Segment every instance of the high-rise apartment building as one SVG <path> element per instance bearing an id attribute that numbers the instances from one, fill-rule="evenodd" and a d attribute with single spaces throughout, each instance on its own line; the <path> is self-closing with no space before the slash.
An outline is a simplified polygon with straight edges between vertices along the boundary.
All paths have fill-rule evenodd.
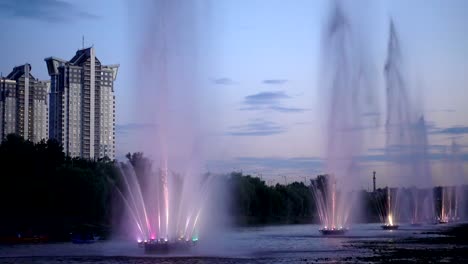
<path id="1" fill-rule="evenodd" d="M 102 65 L 100 61 L 96 56 L 94 47 L 78 50 L 73 58 L 69 62 L 52 56 L 45 59 L 50 77 L 50 90 L 49 136 L 58 140 L 62 143 L 66 154 L 72 157 L 79 157 L 93 159 L 107 157 L 115 160 L 115 106 L 114 85 L 119 65 Z"/>
<path id="2" fill-rule="evenodd" d="M 13 133 L 20 135 L 25 139 L 35 142 L 48 138 L 48 92 L 49 86 L 48 82 L 38 81 L 31 73 L 31 64 L 27 64 L 15 67 L 11 73 L 5 77 L 1 77 L 0 82 L 0 136 L 3 140 L 8 134 Z"/>

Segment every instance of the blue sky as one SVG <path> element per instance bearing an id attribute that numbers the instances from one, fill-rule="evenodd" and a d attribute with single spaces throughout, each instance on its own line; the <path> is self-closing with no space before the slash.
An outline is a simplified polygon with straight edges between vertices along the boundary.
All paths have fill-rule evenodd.
<path id="1" fill-rule="evenodd" d="M 271 183 L 283 182 L 283 175 L 287 175 L 289 181 L 300 180 L 323 172 L 323 158 L 325 154 L 323 108 L 320 75 L 323 28 L 329 12 L 332 1 L 221 0 L 217 1 L 191 1 L 198 9 L 192 12 L 204 27 L 195 34 L 195 40 L 202 49 L 199 54 L 204 67 L 200 77 L 203 89 L 199 91 L 199 117 L 210 129 L 205 131 L 207 170 L 218 171 L 241 170 L 261 175 Z M 378 170 L 382 184 L 399 185 L 387 168 L 394 163 L 384 154 L 385 134 L 383 127 L 385 116 L 385 90 L 383 76 L 389 18 L 393 19 L 399 33 L 409 82 L 415 99 L 414 108 L 423 113 L 429 125 L 430 160 L 436 182 L 445 183 L 444 164 L 452 138 L 456 138 L 462 153 L 466 153 L 468 127 L 467 106 L 468 33 L 466 29 L 468 2 L 462 0 L 440 1 L 369 1 L 340 1 L 355 23 L 355 32 L 366 46 L 366 52 L 374 70 L 380 126 L 366 132 L 365 152 L 360 153 L 361 185 L 367 188 L 372 170 Z M 137 2 L 121 0 L 81 1 L 49 0 L 0 0 L 0 18 L 3 40 L 0 44 L 0 71 L 6 76 L 15 65 L 31 62 L 33 75 L 41 79 L 48 79 L 44 58 L 51 56 L 70 59 L 82 44 L 82 36 L 85 36 L 85 46 L 94 45 L 99 59 L 106 64 L 120 63 L 119 74 L 116 83 L 118 156 L 130 151 L 147 151 L 148 145 L 140 138 L 156 127 L 155 123 L 137 114 L 141 106 L 138 102 L 145 99 L 138 88 L 137 74 L 141 67 L 141 50 L 145 43 L 144 24 L 154 20 L 145 20 L 149 1 Z M 460 158 L 465 165 L 466 154 L 461 154 Z"/>

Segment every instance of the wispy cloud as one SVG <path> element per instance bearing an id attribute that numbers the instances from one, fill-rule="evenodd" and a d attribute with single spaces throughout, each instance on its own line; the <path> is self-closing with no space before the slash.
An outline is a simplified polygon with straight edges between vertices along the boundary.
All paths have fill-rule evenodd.
<path id="1" fill-rule="evenodd" d="M 323 162 L 320 158 L 312 157 L 294 157 L 290 158 L 280 157 L 238 157 L 233 161 L 246 165 L 254 165 L 262 167 L 268 167 L 274 169 L 294 168 L 294 169 L 298 168 L 311 167 L 323 167 Z"/>
<path id="2" fill-rule="evenodd" d="M 266 79 L 268 80 L 263 80 L 264 85 L 265 84 L 276 85 L 284 84 L 288 82 L 288 80 L 284 79 Z"/>
<path id="3" fill-rule="evenodd" d="M 221 78 L 214 79 L 212 80 L 214 84 L 219 85 L 232 85 L 237 84 L 237 82 L 229 78 L 225 77 Z"/>
<path id="4" fill-rule="evenodd" d="M 153 129 L 157 127 L 157 125 L 153 123 L 129 123 L 125 124 L 117 124 L 116 127 L 116 132 L 121 134 L 125 134 L 134 131 L 139 131 Z"/>
<path id="5" fill-rule="evenodd" d="M 410 144 L 406 145 L 393 145 L 382 148 L 372 148 L 368 149 L 370 154 L 360 156 L 359 160 L 363 162 L 388 162 L 402 164 L 415 164 L 419 162 L 425 162 L 447 160 L 454 159 L 455 157 L 463 161 L 468 161 L 468 153 L 459 153 L 461 149 L 467 147 L 463 145 L 457 145 L 458 149 L 456 154 L 451 153 L 451 146 L 447 145 L 433 144 L 427 145 Z"/>
<path id="6" fill-rule="evenodd" d="M 287 113 L 294 113 L 307 111 L 307 109 L 299 108 L 290 107 L 274 106 L 270 106 L 269 109 L 280 112 Z"/>
<path id="7" fill-rule="evenodd" d="M 281 99 L 291 98 L 284 92 L 282 91 L 276 91 L 274 92 L 261 92 L 256 94 L 250 95 L 245 97 L 245 99 L 244 103 L 248 105 L 263 105 L 278 104 Z"/>
<path id="8" fill-rule="evenodd" d="M 246 107 L 239 108 L 241 109 L 239 110 L 248 111 L 269 110 L 284 113 L 296 113 L 306 111 L 306 109 L 294 107 L 287 107 L 282 105 L 282 101 L 286 99 L 292 98 L 283 91 L 268 91 L 266 92 L 262 92 L 246 96 L 243 103 Z"/>
<path id="9" fill-rule="evenodd" d="M 310 176 L 322 171 L 324 164 L 322 159 L 314 157 L 237 157 L 226 160 L 213 160 L 208 162 L 210 168 L 227 173 L 229 172 L 242 170 L 247 173 L 261 174 L 270 178 L 277 177 L 280 173 L 287 176 L 298 175 L 304 176 L 308 175 Z M 302 180 L 301 176 L 298 180 Z"/>
<path id="10" fill-rule="evenodd" d="M 359 160 L 365 162 L 388 162 L 400 164 L 414 164 L 416 163 L 421 164 L 421 162 L 440 161 L 453 159 L 452 155 L 445 153 L 428 153 L 427 155 L 423 155 L 411 154 L 408 153 L 404 154 L 400 154 L 398 155 L 386 154 L 364 155 L 359 157 Z M 460 154 L 457 158 L 464 162 L 468 162 L 468 154 L 464 153 L 465 154 Z"/>
<path id="11" fill-rule="evenodd" d="M 432 152 L 443 152 L 447 150 L 449 146 L 447 145 L 434 144 L 430 145 L 406 144 L 408 145 L 397 144 L 395 144 L 387 147 L 379 148 L 369 148 L 368 151 L 374 153 L 390 153 L 394 154 L 405 153 L 414 153 L 427 151 Z"/>
<path id="12" fill-rule="evenodd" d="M 455 135 L 468 134 L 468 126 L 454 126 L 456 127 L 452 127 L 440 129 L 434 130 L 433 133 L 438 134 L 446 134 Z"/>
<path id="13" fill-rule="evenodd" d="M 235 126 L 230 127 L 228 132 L 225 134 L 233 136 L 267 136 L 286 132 L 286 128 L 274 122 L 261 119 L 254 119 L 245 125 Z"/>
<path id="14" fill-rule="evenodd" d="M 2 0 L 0 3 L 0 13 L 2 17 L 19 18 L 23 18 L 54 23 L 61 22 L 67 22 L 78 19 L 95 19 L 100 18 L 96 15 L 88 12 L 84 10 L 82 10 L 72 3 L 60 0 Z"/>
<path id="15" fill-rule="evenodd" d="M 452 113 L 457 111 L 454 109 L 429 109 L 428 112 L 441 112 Z"/>

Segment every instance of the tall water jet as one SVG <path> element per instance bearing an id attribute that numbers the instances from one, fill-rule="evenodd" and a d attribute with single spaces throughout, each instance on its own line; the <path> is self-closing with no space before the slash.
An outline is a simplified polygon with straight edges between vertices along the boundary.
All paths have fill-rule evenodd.
<path id="1" fill-rule="evenodd" d="M 439 198 L 440 196 L 438 207 L 439 207 L 438 214 L 438 222 L 442 224 L 450 222 L 454 222 L 459 220 L 459 213 L 458 209 L 459 202 L 459 198 L 456 186 L 443 186 L 438 188 L 439 190 Z"/>
<path id="2" fill-rule="evenodd" d="M 207 61 L 202 58 L 209 32 L 206 21 L 209 17 L 208 2 L 173 0 L 159 0 L 135 3 L 147 14 L 139 19 L 138 24 L 134 31 L 141 35 L 141 42 L 138 51 L 138 68 L 135 88 L 137 100 L 135 120 L 147 124 L 151 124 L 151 128 L 139 138 L 148 157 L 145 162 L 151 164 L 140 170 L 136 164 L 123 164 L 121 168 L 123 179 L 119 186 L 129 217 L 127 227 L 132 230 L 134 238 L 152 244 L 157 250 L 163 250 L 167 247 L 156 245 L 191 240 L 198 240 L 200 223 L 207 210 L 208 198 L 213 191 L 213 177 L 204 171 L 206 159 L 204 141 L 206 134 L 204 120 L 201 115 L 203 80 L 209 80 L 206 75 Z M 211 220 L 205 216 L 204 221 Z"/>
<path id="3" fill-rule="evenodd" d="M 366 47 L 361 43 L 355 28 L 341 6 L 336 3 L 329 17 L 324 31 L 323 42 L 323 58 L 322 67 L 324 79 L 320 85 L 324 88 L 326 108 L 326 169 L 330 174 L 329 179 L 322 190 L 315 189 L 313 193 L 318 208 L 322 208 L 320 217 L 324 230 L 346 227 L 356 196 L 352 189 L 359 188 L 357 158 L 361 154 L 364 140 L 364 128 L 368 127 L 369 120 L 365 117 L 366 113 L 373 112 L 372 106 L 374 106 L 372 84 L 369 75 L 369 65 L 366 60 Z"/>
<path id="4" fill-rule="evenodd" d="M 432 179 L 428 156 L 428 150 L 427 127 L 423 116 L 414 109 L 414 103 L 411 99 L 408 87 L 408 82 L 405 75 L 403 58 L 397 33 L 393 21 L 390 21 L 389 38 L 388 42 L 387 57 L 384 69 L 385 82 L 386 86 L 387 115 L 385 126 L 386 132 L 386 153 L 392 162 L 388 171 L 392 172 L 392 176 L 398 178 L 398 182 L 416 186 L 427 185 L 424 187 L 432 187 Z M 432 191 L 420 192 L 413 188 L 412 203 L 412 223 L 418 223 L 424 220 L 422 216 L 433 215 L 434 209 Z M 431 203 L 428 207 L 420 203 Z M 425 197 L 420 198 L 421 194 Z"/>
<path id="5" fill-rule="evenodd" d="M 399 225 L 398 225 L 400 210 L 399 212 L 400 197 L 399 193 L 401 189 L 395 188 L 391 188 L 387 187 L 382 194 L 376 197 L 377 201 L 379 216 L 382 223 L 385 223 L 381 227 L 386 230 L 393 230 L 398 229 Z"/>
<path id="6" fill-rule="evenodd" d="M 453 140 L 449 148 L 448 158 L 446 161 L 446 166 L 445 173 L 447 173 L 446 177 L 451 179 L 453 186 L 443 186 L 438 188 L 439 193 L 438 218 L 439 223 L 444 223 L 458 221 L 463 217 L 465 207 L 464 200 L 464 190 L 463 186 L 464 180 L 464 175 L 463 162 L 460 156 L 460 147 L 453 138 Z"/>
<path id="7" fill-rule="evenodd" d="M 345 217 L 350 213 L 348 212 L 340 214 L 336 213 L 345 210 L 350 210 L 351 206 L 344 208 L 337 207 L 347 205 L 344 203 L 339 203 L 341 195 L 336 189 L 336 180 L 334 175 L 320 175 L 315 179 L 311 181 L 311 188 L 317 211 L 320 221 L 324 226 L 320 231 L 324 234 L 344 234 L 348 230 L 347 227 L 342 224 L 347 222 L 343 217 Z"/>
<path id="8" fill-rule="evenodd" d="M 378 191 L 373 192 L 373 198 L 376 209 L 380 220 L 383 224 L 381 227 L 386 230 L 393 230 L 398 229 L 399 225 L 398 224 L 400 220 L 400 208 L 401 198 L 400 193 L 402 190 L 398 188 L 394 188 L 386 187 L 387 188 L 376 190 Z"/>

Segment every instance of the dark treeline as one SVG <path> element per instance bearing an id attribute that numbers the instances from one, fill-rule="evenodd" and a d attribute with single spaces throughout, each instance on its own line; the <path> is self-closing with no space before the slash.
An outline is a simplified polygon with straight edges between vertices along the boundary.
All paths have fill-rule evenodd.
<path id="1" fill-rule="evenodd" d="M 62 146 L 55 140 L 43 141 L 35 144 L 11 133 L 0 145 L 0 169 L 1 173 L 0 196 L 0 233 L 4 236 L 9 236 L 21 233 L 25 236 L 35 234 L 47 234 L 51 239 L 58 240 L 68 239 L 69 233 L 84 228 L 97 230 L 93 231 L 104 235 L 109 228 L 111 210 L 111 201 L 112 187 L 107 179 L 117 178 L 117 172 L 113 163 L 108 159 L 93 161 L 77 158 L 69 158 L 64 155 Z"/>
<path id="2" fill-rule="evenodd" d="M 61 146 L 57 141 L 51 140 L 33 143 L 13 134 L 7 136 L 0 146 L 0 162 L 1 174 L 0 197 L 0 236 L 43 234 L 47 234 L 51 240 L 68 240 L 70 232 L 90 231 L 103 235 L 109 234 L 112 224 L 116 224 L 114 210 L 119 211 L 124 208 L 122 202 L 115 191 L 115 186 L 121 183 L 121 175 L 114 162 L 107 159 L 93 160 L 66 157 Z M 315 207 L 310 188 L 303 183 L 296 182 L 286 185 L 267 186 L 261 179 L 238 173 L 232 173 L 224 177 L 230 189 L 229 200 L 229 214 L 236 225 L 266 224 L 305 223 L 317 222 L 317 217 Z M 148 171 L 151 167 L 151 161 L 141 153 L 127 154 L 127 159 L 134 167 L 138 176 Z"/>
<path id="3" fill-rule="evenodd" d="M 51 140 L 34 143 L 24 140 L 19 136 L 9 134 L 0 146 L 0 237 L 11 236 L 20 233 L 26 235 L 45 234 L 52 240 L 68 240 L 70 232 L 91 231 L 102 236 L 110 234 L 112 224 L 118 223 L 115 218 L 124 206 L 115 189 L 123 180 L 115 162 L 108 159 L 92 160 L 66 157 L 61 146 L 57 141 Z M 313 223 L 319 222 L 310 186 L 297 182 L 286 185 L 269 186 L 259 178 L 234 172 L 224 177 L 226 183 L 231 192 L 227 196 L 230 219 L 237 225 L 276 224 Z M 360 210 L 359 218 L 352 221 L 367 222 L 378 222 L 379 218 L 373 193 L 364 191 L 357 192 L 361 207 L 354 210 Z M 151 161 L 141 153 L 127 154 L 127 159 L 134 167 L 138 178 L 145 179 L 140 175 L 151 169 Z M 378 189 L 380 194 L 384 189 Z"/>
<path id="4" fill-rule="evenodd" d="M 309 223 L 314 217 L 315 207 L 313 203 L 309 187 L 301 183 L 295 182 L 285 186 L 278 184 L 274 186 L 267 186 L 264 181 L 256 177 L 246 176 L 239 173 L 232 173 L 229 178 L 228 183 L 232 190 L 233 194 L 231 202 L 231 212 L 238 225 L 277 223 Z"/>
<path id="5" fill-rule="evenodd" d="M 300 182 L 294 182 L 287 185 L 276 184 L 275 186 L 270 186 L 260 179 L 252 176 L 234 172 L 230 176 L 228 182 L 232 190 L 231 210 L 232 215 L 235 220 L 237 225 L 268 224 L 287 224 L 310 223 L 319 223 L 319 217 L 317 214 L 316 206 L 312 192 L 311 186 Z M 379 222 L 379 216 L 378 211 L 375 205 L 375 196 L 371 193 L 363 190 L 355 193 L 356 197 L 360 202 L 361 207 L 354 209 L 361 212 L 354 214 L 353 222 Z M 322 184 L 324 175 L 320 175 L 312 180 Z M 379 192 L 384 191 L 379 188 Z"/>

